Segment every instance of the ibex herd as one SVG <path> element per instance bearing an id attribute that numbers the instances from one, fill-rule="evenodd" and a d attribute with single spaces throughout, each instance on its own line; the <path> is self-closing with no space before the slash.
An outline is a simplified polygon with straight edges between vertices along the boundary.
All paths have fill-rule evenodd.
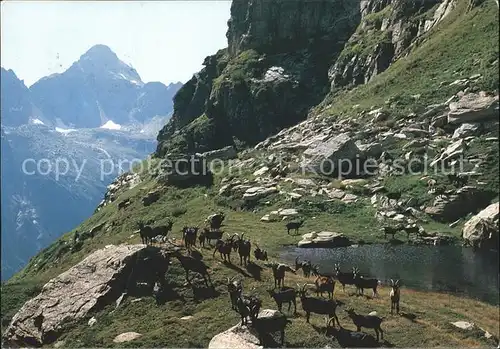
<path id="1" fill-rule="evenodd" d="M 297 297 L 309 323 L 311 314 L 326 315 L 326 330 L 333 324 L 333 329 L 337 325 L 342 329 L 336 313 L 337 307 L 341 305 L 334 297 L 336 281 L 340 283 L 345 294 L 345 285 L 354 285 L 356 289 L 356 295 L 363 295 L 365 289 L 371 289 L 374 297 L 378 297 L 377 288 L 380 283 L 377 279 L 363 277 L 357 267 L 353 267 L 351 272 L 341 272 L 339 264 L 335 264 L 331 273 L 321 272 L 319 267 L 307 260 L 299 261 L 298 256 L 295 260 L 295 268 L 283 263 L 273 262 L 268 262 L 268 253 L 255 244 L 255 248 L 253 252 L 255 260 L 265 261 L 264 265 L 271 269 L 274 281 L 274 288 L 266 290 L 277 306 L 278 310 L 271 318 L 261 314 L 262 300 L 255 294 L 243 294 L 243 281 L 227 278 L 227 288 L 229 295 L 232 309 L 240 315 L 242 325 L 252 326 L 259 335 L 261 343 L 265 335 L 277 332 L 281 333 L 281 344 L 283 345 L 286 325 L 292 322 L 281 312 L 284 304 L 288 304 L 288 313 L 293 303 L 295 315 L 297 311 Z M 209 267 L 205 264 L 201 250 L 197 249 L 195 245 L 205 248 L 207 243 L 214 248 L 212 257 L 219 253 L 221 260 L 231 264 L 231 252 L 237 252 L 240 258 L 240 265 L 249 266 L 251 262 L 252 244 L 243 234 L 236 234 L 230 235 L 220 230 L 221 225 L 224 215 L 221 213 L 210 216 L 207 222 L 210 226 L 201 230 L 197 227 L 183 227 L 182 232 L 184 246 L 188 253 L 183 256 L 178 248 L 170 254 L 177 259 L 185 272 L 185 276 L 187 283 L 191 284 L 190 273 L 196 273 L 201 275 L 207 287 L 215 288 L 209 274 Z M 360 332 L 362 327 L 374 329 L 378 341 L 380 335 L 383 340 L 383 331 L 380 326 L 383 319 L 375 315 L 359 315 L 352 309 L 347 309 L 346 313 Z M 173 224 L 170 220 L 166 226 L 152 227 L 139 222 L 139 232 L 143 243 L 150 244 L 156 236 L 160 235 L 165 238 L 172 229 Z M 301 285 L 297 284 L 297 288 L 285 286 L 285 277 L 287 272 L 295 274 L 301 269 L 305 278 L 315 277 L 314 283 Z M 390 298 L 391 302 L 391 315 L 395 311 L 399 315 L 400 287 L 399 280 L 391 280 Z M 298 229 L 303 222 L 287 226 L 288 231 Z M 315 297 L 307 294 L 307 285 L 314 287 Z"/>

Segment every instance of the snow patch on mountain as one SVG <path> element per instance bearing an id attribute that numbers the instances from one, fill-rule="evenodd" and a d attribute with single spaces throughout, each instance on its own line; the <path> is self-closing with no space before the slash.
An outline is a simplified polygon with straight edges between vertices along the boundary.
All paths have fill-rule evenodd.
<path id="1" fill-rule="evenodd" d="M 109 120 L 103 125 L 99 128 L 114 130 L 119 130 L 123 127 L 120 125 L 115 123 L 111 120 Z"/>
<path id="2" fill-rule="evenodd" d="M 36 119 L 32 119 L 31 122 L 32 124 L 36 124 L 45 125 L 44 122 L 39 119 L 35 118 Z"/>
<path id="3" fill-rule="evenodd" d="M 75 129 L 66 129 L 58 127 L 55 127 L 55 130 L 58 132 L 65 134 L 75 131 L 78 131 Z"/>

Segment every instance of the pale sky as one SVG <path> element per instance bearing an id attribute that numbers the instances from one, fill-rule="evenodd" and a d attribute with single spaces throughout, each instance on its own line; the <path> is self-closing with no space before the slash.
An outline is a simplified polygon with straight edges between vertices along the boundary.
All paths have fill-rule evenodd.
<path id="1" fill-rule="evenodd" d="M 160 81 L 166 84 L 178 81 L 185 82 L 200 69 L 204 58 L 227 46 L 227 40 L 225 35 L 230 14 L 230 1 L 23 1 L 11 0 L 1 2 L 1 66 L 7 69 L 11 69 L 29 86 L 44 76 L 64 71 L 94 44 L 103 44 L 109 46 L 120 59 L 134 67 L 144 82 Z"/>

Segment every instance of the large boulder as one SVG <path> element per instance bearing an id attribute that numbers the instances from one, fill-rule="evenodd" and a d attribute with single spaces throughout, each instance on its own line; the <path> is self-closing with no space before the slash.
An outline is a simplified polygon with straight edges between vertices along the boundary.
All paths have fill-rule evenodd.
<path id="1" fill-rule="evenodd" d="M 347 133 L 343 133 L 322 142 L 317 142 L 310 145 L 304 152 L 305 161 L 302 166 L 308 171 L 320 174 L 331 174 L 340 170 L 340 169 L 344 172 L 348 171 L 349 161 L 353 161 L 361 152 L 355 143 Z M 355 166 L 351 164 L 351 169 L 355 169 Z"/>
<path id="2" fill-rule="evenodd" d="M 448 114 L 448 123 L 457 124 L 480 121 L 497 118 L 498 120 L 499 112 L 498 96 L 490 96 L 482 92 L 478 93 L 468 93 L 461 96 L 458 102 L 451 102 L 449 105 L 450 111 Z"/>
<path id="3" fill-rule="evenodd" d="M 480 129 L 480 124 L 476 123 L 463 123 L 461 126 L 456 129 L 455 130 L 452 137 L 453 139 L 458 138 L 465 138 L 467 137 L 476 135 Z"/>
<path id="4" fill-rule="evenodd" d="M 124 332 L 126 333 L 122 333 L 116 336 L 113 340 L 114 343 L 119 343 L 128 342 L 136 339 L 142 336 L 140 333 L 134 332 Z"/>
<path id="5" fill-rule="evenodd" d="M 209 349 L 225 349 L 229 348 L 242 349 L 251 349 L 264 348 L 260 343 L 259 336 L 256 330 L 251 325 L 247 326 L 238 324 L 212 338 L 208 346 Z M 264 309 L 259 312 L 258 319 L 267 319 L 283 317 L 283 313 L 276 310 Z"/>
<path id="6" fill-rule="evenodd" d="M 499 234 L 499 203 L 497 202 L 490 205 L 466 222 L 462 231 L 462 236 L 466 243 L 476 247 L 494 247 L 498 248 Z"/>
<path id="7" fill-rule="evenodd" d="M 209 349 L 225 349 L 229 348 L 242 349 L 252 349 L 263 348 L 263 346 L 259 345 L 259 339 L 255 334 L 251 333 L 249 328 L 245 326 L 239 324 L 213 337 L 208 346 Z"/>
<path id="8" fill-rule="evenodd" d="M 154 284 L 161 271 L 165 274 L 168 263 L 159 248 L 142 245 L 109 245 L 104 248 L 93 253 L 76 265 L 48 282 L 43 287 L 40 294 L 25 303 L 15 315 L 3 335 L 4 343 L 8 346 L 40 346 L 54 342 L 60 333 L 69 325 L 86 317 L 89 312 L 97 310 L 108 304 L 115 302 L 123 293 L 133 294 L 135 283 L 138 279 Z"/>
<path id="9" fill-rule="evenodd" d="M 336 247 L 343 247 L 350 246 L 351 242 L 344 234 L 340 233 L 332 232 L 328 232 L 324 231 L 319 233 L 313 232 L 302 235 L 302 240 L 297 243 L 298 247 L 307 248 L 316 248 L 323 247 L 327 248 Z"/>
<path id="10" fill-rule="evenodd" d="M 276 187 L 252 187 L 247 189 L 243 195 L 243 199 L 247 201 L 252 201 L 260 199 L 268 195 L 275 193 L 279 192 L 278 191 Z"/>
<path id="11" fill-rule="evenodd" d="M 489 201 L 491 200 L 491 196 L 486 192 L 472 186 L 466 186 L 459 189 L 453 194 L 448 196 L 438 196 L 434 201 L 432 206 L 425 208 L 425 212 L 434 219 L 443 222 L 453 222 L 462 217 L 470 213 L 476 212 L 488 205 Z"/>

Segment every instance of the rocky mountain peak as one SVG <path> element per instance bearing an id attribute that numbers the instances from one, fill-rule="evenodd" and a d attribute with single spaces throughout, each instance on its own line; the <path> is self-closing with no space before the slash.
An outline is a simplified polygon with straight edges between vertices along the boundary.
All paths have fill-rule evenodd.
<path id="1" fill-rule="evenodd" d="M 99 44 L 93 46 L 86 52 L 85 52 L 75 64 L 84 74 L 92 74 L 98 77 L 109 76 L 119 79 L 125 79 L 137 85 L 144 85 L 137 71 L 131 66 L 120 60 L 116 54 L 106 45 Z"/>
<path id="2" fill-rule="evenodd" d="M 107 45 L 95 45 L 87 51 L 67 70 L 60 74 L 55 74 L 40 80 L 29 88 L 35 104 L 53 125 L 65 128 L 91 128 L 100 127 L 110 120 L 119 125 L 133 125 L 149 121 L 155 116 L 166 116 L 170 113 L 172 106 L 172 97 L 180 86 L 169 90 L 164 84 L 157 82 L 145 85 L 138 73 L 133 67 L 119 59 L 117 55 Z"/>

